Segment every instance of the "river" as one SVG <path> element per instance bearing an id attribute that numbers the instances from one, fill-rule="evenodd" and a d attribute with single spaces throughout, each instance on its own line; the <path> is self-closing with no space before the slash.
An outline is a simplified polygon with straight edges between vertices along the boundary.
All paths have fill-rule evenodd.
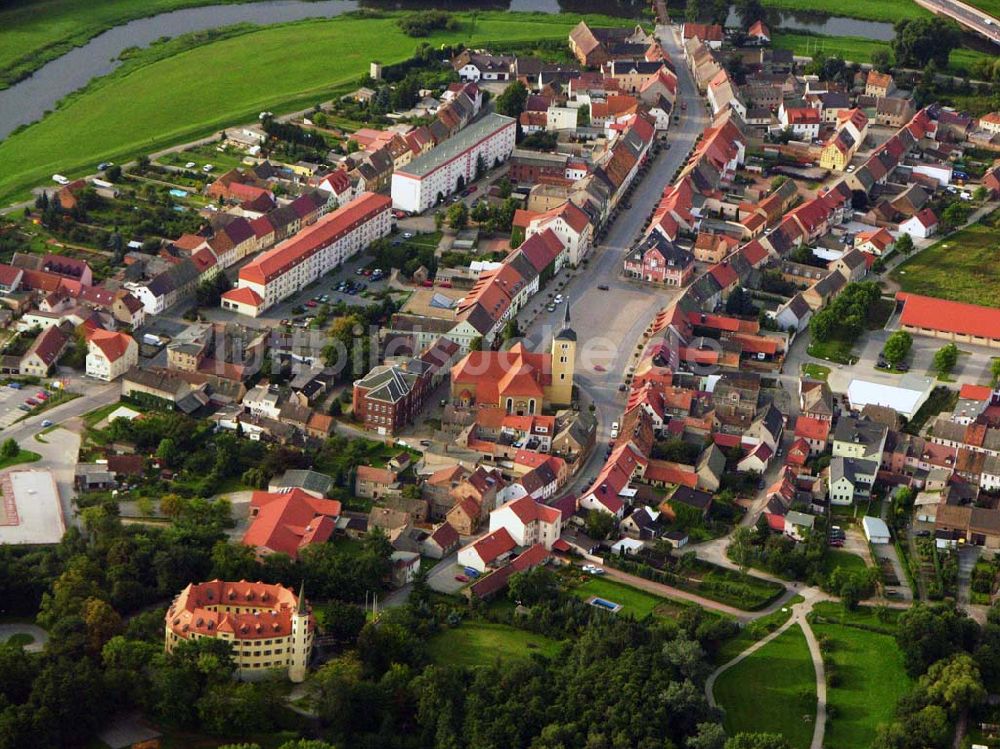
<path id="1" fill-rule="evenodd" d="M 0 92 L 0 141 L 18 127 L 38 120 L 64 97 L 88 84 L 94 78 L 108 74 L 121 64 L 117 57 L 126 49 L 147 46 L 159 39 L 243 23 L 265 25 L 314 18 L 331 18 L 361 7 L 388 9 L 444 8 L 449 10 L 490 9 L 515 11 L 595 13 L 638 19 L 647 5 L 643 0 L 452 0 L 268 0 L 260 2 L 187 8 L 129 22 L 99 34 L 87 43 L 44 65 L 31 76 Z M 856 36 L 884 40 L 892 39 L 892 25 L 804 12 L 770 14 L 773 28 L 810 31 L 827 35 Z M 731 13 L 730 25 L 739 25 L 738 17 Z"/>

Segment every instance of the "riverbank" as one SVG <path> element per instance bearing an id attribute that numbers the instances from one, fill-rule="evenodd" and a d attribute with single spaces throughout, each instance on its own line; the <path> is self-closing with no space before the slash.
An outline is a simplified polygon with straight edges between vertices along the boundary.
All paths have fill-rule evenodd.
<path id="1" fill-rule="evenodd" d="M 255 120 L 260 111 L 289 112 L 326 100 L 356 84 L 374 58 L 389 64 L 407 59 L 420 43 L 486 45 L 491 42 L 550 39 L 563 39 L 584 16 L 493 12 L 456 15 L 460 28 L 421 39 L 408 38 L 397 26 L 398 13 L 353 14 L 327 20 L 313 20 L 263 28 L 163 57 L 170 44 L 186 44 L 183 38 L 166 42 L 163 47 L 139 51 L 127 65 L 68 98 L 51 114 L 0 143 L 0 204 L 29 197 L 31 187 L 45 183 L 54 172 L 72 176 L 93 172 L 99 160 L 121 161 L 211 134 L 233 124 Z M 596 25 L 619 25 L 631 23 L 626 19 L 588 17 Z"/>
<path id="2" fill-rule="evenodd" d="M 75 47 L 81 46 L 99 34 L 121 24 L 166 12 L 192 7 L 260 1 L 256 0 L 103 0 L 97 3 L 90 0 L 43 0 L 39 2 L 25 2 L 0 11 L 0 28 L 3 34 L 3 43 L 0 47 L 0 89 L 4 89 L 30 75 L 45 64 L 59 57 Z"/>

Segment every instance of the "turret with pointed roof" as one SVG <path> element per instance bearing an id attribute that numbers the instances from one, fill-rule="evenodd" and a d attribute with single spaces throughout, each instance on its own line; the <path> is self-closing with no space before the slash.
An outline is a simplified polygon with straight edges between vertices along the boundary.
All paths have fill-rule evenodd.
<path id="1" fill-rule="evenodd" d="M 568 297 L 565 301 L 565 309 L 563 325 L 562 329 L 556 337 L 559 340 L 564 340 L 577 341 L 577 335 L 571 326 L 570 305 Z"/>

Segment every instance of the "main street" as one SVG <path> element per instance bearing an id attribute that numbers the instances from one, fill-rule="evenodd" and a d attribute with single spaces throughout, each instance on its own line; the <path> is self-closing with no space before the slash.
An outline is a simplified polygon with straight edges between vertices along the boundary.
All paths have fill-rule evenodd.
<path id="1" fill-rule="evenodd" d="M 636 363 L 633 357 L 651 320 L 679 292 L 675 289 L 659 289 L 628 280 L 621 273 L 624 256 L 638 237 L 666 187 L 685 163 L 698 138 L 711 123 L 703 102 L 683 59 L 683 52 L 672 26 L 657 26 L 656 36 L 675 63 L 679 86 L 675 110 L 682 118 L 672 124 L 666 142 L 629 198 L 630 207 L 620 209 L 602 244 L 594 248 L 586 265 L 580 267 L 561 292 L 569 302 L 573 328 L 578 337 L 575 381 L 588 402 L 593 403 L 598 421 L 597 447 L 566 487 L 567 492 L 581 490 L 604 460 L 604 445 L 610 437 L 610 424 L 620 418 L 625 404 L 625 393 L 618 391 L 628 368 Z M 528 322 L 529 310 L 523 311 L 519 321 L 525 334 L 525 345 L 532 350 L 547 350 L 552 335 L 560 331 L 565 312 L 564 305 L 558 305 L 553 313 L 544 311 Z"/>

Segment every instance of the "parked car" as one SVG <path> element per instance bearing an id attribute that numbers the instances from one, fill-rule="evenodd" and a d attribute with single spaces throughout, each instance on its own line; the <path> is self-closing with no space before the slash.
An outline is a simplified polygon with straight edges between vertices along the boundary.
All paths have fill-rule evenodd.
<path id="1" fill-rule="evenodd" d="M 191 161 L 185 163 L 184 167 L 187 169 L 193 169 L 196 167 L 196 163 Z"/>
<path id="2" fill-rule="evenodd" d="M 604 291 L 608 291 L 610 287 L 606 284 L 600 284 L 596 287 L 600 290 Z"/>
<path id="3" fill-rule="evenodd" d="M 33 398 L 30 398 L 25 401 L 25 404 L 31 407 L 35 407 L 41 404 L 40 403 L 40 402 Z"/>
<path id="4" fill-rule="evenodd" d="M 616 421 L 611 424 L 611 439 L 615 439 L 618 437 L 620 428 L 619 422 Z"/>
<path id="5" fill-rule="evenodd" d="M 419 444 L 423 447 L 428 447 L 432 444 L 431 440 L 423 439 L 425 440 L 420 440 Z"/>
<path id="6" fill-rule="evenodd" d="M 24 404 L 21 404 L 17 407 L 21 410 L 26 412 L 30 412 L 31 411 L 31 407 Z"/>
<path id="7" fill-rule="evenodd" d="M 46 419 L 41 422 L 41 427 L 43 428 L 47 428 L 53 426 L 53 422 L 48 419 Z"/>
<path id="8" fill-rule="evenodd" d="M 469 577 L 463 574 L 459 574 L 455 576 L 455 580 L 460 582 L 465 583 L 469 582 Z"/>
<path id="9" fill-rule="evenodd" d="M 928 529 L 923 529 L 917 531 L 915 535 L 921 538 L 925 538 L 930 537 L 931 533 Z"/>
<path id="10" fill-rule="evenodd" d="M 312 308 L 314 308 L 318 306 L 317 302 L 311 299 L 310 300 L 306 302 L 306 306 Z"/>
<path id="11" fill-rule="evenodd" d="M 13 388 L 11 389 L 19 390 L 23 387 L 21 383 L 17 382 L 10 382 L 9 384 L 8 382 L 8 387 Z"/>

